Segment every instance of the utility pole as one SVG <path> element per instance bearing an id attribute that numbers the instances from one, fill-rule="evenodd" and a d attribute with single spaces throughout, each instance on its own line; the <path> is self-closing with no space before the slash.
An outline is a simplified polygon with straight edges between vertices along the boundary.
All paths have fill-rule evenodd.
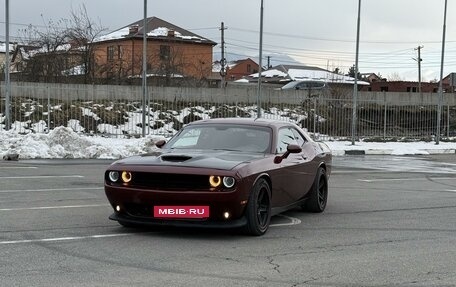
<path id="1" fill-rule="evenodd" d="M 420 94 L 420 96 L 422 91 L 421 82 L 421 60 L 422 62 L 421 55 L 421 49 L 425 47 L 423 46 L 418 46 L 418 47 L 414 49 L 418 51 L 418 58 L 413 60 L 416 60 L 418 63 L 418 91 Z"/>
<path id="2" fill-rule="evenodd" d="M 11 88 L 10 77 L 10 66 L 9 43 L 9 0 L 5 0 L 5 18 L 6 22 L 5 26 L 6 34 L 5 45 L 6 49 L 5 70 L 5 82 L 6 86 L 5 88 L 6 92 L 5 97 L 5 126 L 6 130 L 12 129 L 11 128 L 11 115 L 10 110 L 11 112 L 10 95 Z"/>
<path id="3" fill-rule="evenodd" d="M 221 59 L 220 63 L 221 67 L 220 73 L 221 77 L 221 88 L 223 88 L 225 87 L 226 79 L 226 67 L 225 48 L 225 42 L 224 31 L 228 28 L 225 28 L 224 23 L 225 22 L 221 22 L 221 29 L 220 27 L 221 33 Z"/>
<path id="4" fill-rule="evenodd" d="M 447 0 L 445 0 L 444 7 L 444 18 L 443 29 L 442 44 L 441 59 L 440 76 L 438 98 L 437 119 L 436 143 L 436 145 L 439 145 L 440 141 L 441 123 L 441 119 L 443 96 L 443 80 L 444 58 L 445 44 L 446 34 L 446 30 Z"/>
<path id="5" fill-rule="evenodd" d="M 260 29 L 259 50 L 259 74 L 258 81 L 257 102 L 257 118 L 261 118 L 261 108 L 262 78 L 262 62 L 263 42 L 263 17 L 264 9 L 263 0 L 261 0 L 260 15 Z"/>
<path id="6" fill-rule="evenodd" d="M 358 3 L 357 29 L 356 47 L 355 66 L 354 85 L 353 102 L 352 127 L 352 145 L 355 145 L 355 141 L 357 132 L 357 111 L 358 89 L 358 74 L 359 70 L 358 66 L 359 60 L 359 49 L 360 27 L 360 20 L 361 4 L 361 0 L 359 0 Z"/>
<path id="7" fill-rule="evenodd" d="M 268 61 L 267 59 L 268 63 L 267 61 L 267 69 L 269 70 L 271 67 L 270 62 L 271 64 L 271 56 L 267 56 Z"/>
<path id="8" fill-rule="evenodd" d="M 144 0 L 144 8 L 143 31 L 143 37 L 142 70 L 143 68 L 142 75 L 142 128 L 142 137 L 145 137 L 146 133 L 146 113 L 147 91 L 147 0 Z"/>

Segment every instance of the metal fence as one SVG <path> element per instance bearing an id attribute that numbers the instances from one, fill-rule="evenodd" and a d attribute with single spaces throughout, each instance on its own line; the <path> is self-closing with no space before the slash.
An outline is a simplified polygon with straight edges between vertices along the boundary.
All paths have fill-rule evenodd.
<path id="1" fill-rule="evenodd" d="M 257 108 L 254 102 L 242 97 L 234 98 L 224 101 L 219 98 L 212 100 L 197 93 L 198 89 L 191 90 L 192 94 L 171 94 L 165 89 L 156 89 L 149 92 L 146 110 L 146 123 L 142 122 L 142 105 L 139 89 L 132 88 L 120 96 L 117 86 L 94 87 L 90 86 L 77 87 L 36 85 L 30 84 L 13 88 L 11 104 L 12 129 L 20 133 L 44 133 L 58 126 L 70 127 L 77 132 L 105 136 L 139 136 L 142 131 L 142 125 L 146 125 L 147 134 L 171 135 L 189 122 L 200 119 L 226 117 L 256 117 Z M 381 141 L 386 140 L 409 139 L 432 140 L 436 133 L 437 119 L 437 105 L 410 101 L 392 104 L 385 100 L 363 100 L 361 94 L 357 109 L 358 114 L 357 137 Z M 351 137 L 352 114 L 352 101 L 348 99 L 332 99 L 319 96 L 314 97 L 298 94 L 286 95 L 287 100 L 281 101 L 280 94 L 273 100 L 262 101 L 262 117 L 293 122 L 308 130 L 316 139 L 340 139 Z M 443 138 L 456 136 L 456 105 L 445 104 L 442 111 L 441 130 Z M 5 108 L 4 89 L 2 86 L 0 106 L 0 130 L 4 130 L 4 114 Z"/>

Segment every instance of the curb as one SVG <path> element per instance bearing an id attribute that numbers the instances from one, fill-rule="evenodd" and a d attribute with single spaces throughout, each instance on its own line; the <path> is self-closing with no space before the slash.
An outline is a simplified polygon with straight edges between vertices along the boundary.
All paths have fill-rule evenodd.
<path id="1" fill-rule="evenodd" d="M 349 149 L 351 150 L 333 150 L 332 153 L 333 156 L 355 155 L 394 155 L 393 153 L 393 149 L 381 149 L 355 150 Z M 396 154 L 399 155 L 428 155 L 451 154 L 456 154 L 456 149 L 421 149 L 419 150 L 415 150 L 415 152 L 414 153 L 406 154 Z"/>

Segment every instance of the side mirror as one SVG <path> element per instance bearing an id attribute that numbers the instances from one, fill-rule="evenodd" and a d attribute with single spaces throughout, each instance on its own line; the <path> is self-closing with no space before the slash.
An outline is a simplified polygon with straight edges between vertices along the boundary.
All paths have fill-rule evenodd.
<path id="1" fill-rule="evenodd" d="M 274 158 L 274 163 L 277 164 L 281 163 L 283 159 L 285 159 L 290 155 L 288 154 L 295 153 L 299 153 L 303 150 L 302 149 L 300 146 L 293 144 L 291 144 L 287 146 L 287 150 L 283 155 L 279 155 Z"/>
<path id="2" fill-rule="evenodd" d="M 166 141 L 164 140 L 160 140 L 156 142 L 155 145 L 156 147 L 161 148 L 166 144 Z"/>

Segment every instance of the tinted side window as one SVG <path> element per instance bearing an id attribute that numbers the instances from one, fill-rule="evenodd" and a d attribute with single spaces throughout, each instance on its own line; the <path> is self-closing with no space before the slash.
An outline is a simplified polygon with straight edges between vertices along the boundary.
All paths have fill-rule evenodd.
<path id="1" fill-rule="evenodd" d="M 299 146 L 303 146 L 306 141 L 304 137 L 295 129 L 293 127 L 292 131 L 294 135 L 296 141 Z"/>
<path id="2" fill-rule="evenodd" d="M 294 144 L 298 145 L 298 143 L 295 138 L 295 136 L 291 128 L 283 128 L 279 130 L 278 137 L 277 149 L 276 152 L 280 154 L 286 152 L 288 144 Z"/>

